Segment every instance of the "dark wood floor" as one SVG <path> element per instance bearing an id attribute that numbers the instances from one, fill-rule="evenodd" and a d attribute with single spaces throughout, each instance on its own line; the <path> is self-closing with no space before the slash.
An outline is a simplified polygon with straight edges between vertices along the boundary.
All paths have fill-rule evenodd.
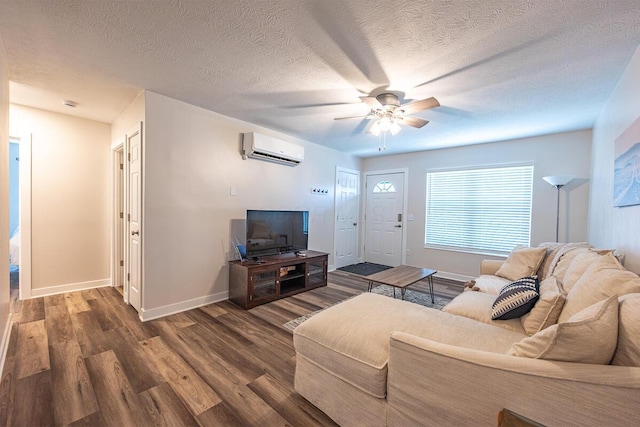
<path id="1" fill-rule="evenodd" d="M 293 382 L 295 359 L 291 333 L 280 326 L 288 321 L 366 291 L 367 282 L 362 277 L 342 272 L 332 272 L 329 276 L 330 285 L 245 311 L 226 301 L 144 323 L 139 322 L 136 311 L 123 303 L 121 294 L 115 288 L 103 288 L 23 301 L 14 300 L 12 307 L 14 321 L 0 385 L 0 425 L 19 426 L 70 425 L 75 426 L 152 426 L 289 425 L 294 426 L 335 425 L 330 419 L 294 391 Z M 453 297 L 463 289 L 461 283 L 435 278 L 435 289 L 438 296 Z M 419 283 L 410 289 L 426 292 L 426 283 Z"/>

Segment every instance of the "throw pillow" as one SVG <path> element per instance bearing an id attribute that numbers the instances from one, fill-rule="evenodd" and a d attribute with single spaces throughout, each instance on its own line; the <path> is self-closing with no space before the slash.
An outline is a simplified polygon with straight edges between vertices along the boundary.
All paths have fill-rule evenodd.
<path id="1" fill-rule="evenodd" d="M 560 322 L 565 322 L 573 315 L 587 307 L 597 302 L 605 299 L 613 295 L 618 296 L 630 293 L 636 293 L 640 292 L 640 277 L 634 273 L 623 268 L 612 254 L 608 254 L 599 256 L 588 268 L 567 294 L 566 301 L 558 320 Z"/>
<path id="2" fill-rule="evenodd" d="M 640 294 L 634 293 L 619 297 L 619 322 L 618 343 L 611 364 L 625 366 L 640 366 Z"/>
<path id="3" fill-rule="evenodd" d="M 615 295 L 586 308 L 573 316 L 566 322 L 553 325 L 541 331 L 514 344 L 507 353 L 514 356 L 570 362 L 598 364 L 608 364 L 614 353 L 618 337 L 618 299 Z"/>
<path id="4" fill-rule="evenodd" d="M 518 280 L 504 286 L 497 297 L 492 306 L 492 320 L 505 320 L 518 318 L 527 313 L 533 308 L 539 296 L 539 284 L 536 276 L 530 276 Z"/>
<path id="5" fill-rule="evenodd" d="M 576 247 L 565 252 L 561 255 L 556 264 L 554 269 L 552 270 L 550 274 L 554 275 L 562 285 L 565 275 L 574 259 L 580 254 L 588 251 L 588 248 L 584 247 Z"/>
<path id="6" fill-rule="evenodd" d="M 561 280 L 561 284 L 566 294 L 569 293 L 571 289 L 584 273 L 590 265 L 597 261 L 599 257 L 613 251 L 604 251 L 589 249 L 580 253 L 573 258 Z"/>
<path id="7" fill-rule="evenodd" d="M 522 247 L 517 247 L 511 252 L 506 260 L 494 275 L 514 281 L 521 278 L 534 275 L 537 271 L 546 253 L 547 249 L 543 247 L 534 248 Z"/>
<path id="8" fill-rule="evenodd" d="M 540 296 L 530 312 L 521 317 L 522 325 L 528 335 L 532 335 L 556 323 L 561 312 L 565 301 L 565 295 L 559 286 L 555 277 L 551 276 L 540 283 Z"/>
<path id="9" fill-rule="evenodd" d="M 565 245 L 564 243 L 548 242 L 544 242 L 537 246 L 546 248 L 546 252 L 536 274 L 539 279 L 543 280 L 547 278 L 550 274 L 551 264 L 555 257 L 556 253 Z"/>

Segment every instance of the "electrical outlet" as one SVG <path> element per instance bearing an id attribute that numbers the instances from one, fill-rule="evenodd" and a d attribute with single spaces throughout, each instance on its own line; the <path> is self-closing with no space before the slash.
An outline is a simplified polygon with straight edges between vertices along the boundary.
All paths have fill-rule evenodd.
<path id="1" fill-rule="evenodd" d="M 410 255 L 411 254 L 411 250 L 407 248 L 406 251 L 406 255 Z"/>

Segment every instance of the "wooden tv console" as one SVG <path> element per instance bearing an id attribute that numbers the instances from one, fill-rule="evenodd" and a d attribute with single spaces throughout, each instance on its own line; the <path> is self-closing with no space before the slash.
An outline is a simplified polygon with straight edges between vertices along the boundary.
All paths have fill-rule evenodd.
<path id="1" fill-rule="evenodd" d="M 252 260 L 246 261 L 230 261 L 229 300 L 241 307 L 247 309 L 275 300 L 327 285 L 327 276 L 328 254 L 314 251 L 303 251 L 304 256 L 296 255 L 292 253 L 260 257 L 260 263 Z"/>

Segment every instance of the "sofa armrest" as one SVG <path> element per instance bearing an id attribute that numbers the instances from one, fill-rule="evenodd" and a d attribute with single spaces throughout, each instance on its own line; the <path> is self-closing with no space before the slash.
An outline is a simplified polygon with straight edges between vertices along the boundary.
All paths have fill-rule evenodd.
<path id="1" fill-rule="evenodd" d="M 605 365 L 593 365 L 523 358 L 462 348 L 440 343 L 401 332 L 392 332 L 388 370 L 388 425 L 496 425 L 499 411 L 505 408 L 545 425 L 626 425 L 637 421 L 637 403 L 640 399 L 640 368 Z"/>
<path id="2" fill-rule="evenodd" d="M 504 262 L 504 260 L 498 260 L 486 259 L 481 261 L 481 268 L 480 275 L 493 275 L 497 272 Z"/>

